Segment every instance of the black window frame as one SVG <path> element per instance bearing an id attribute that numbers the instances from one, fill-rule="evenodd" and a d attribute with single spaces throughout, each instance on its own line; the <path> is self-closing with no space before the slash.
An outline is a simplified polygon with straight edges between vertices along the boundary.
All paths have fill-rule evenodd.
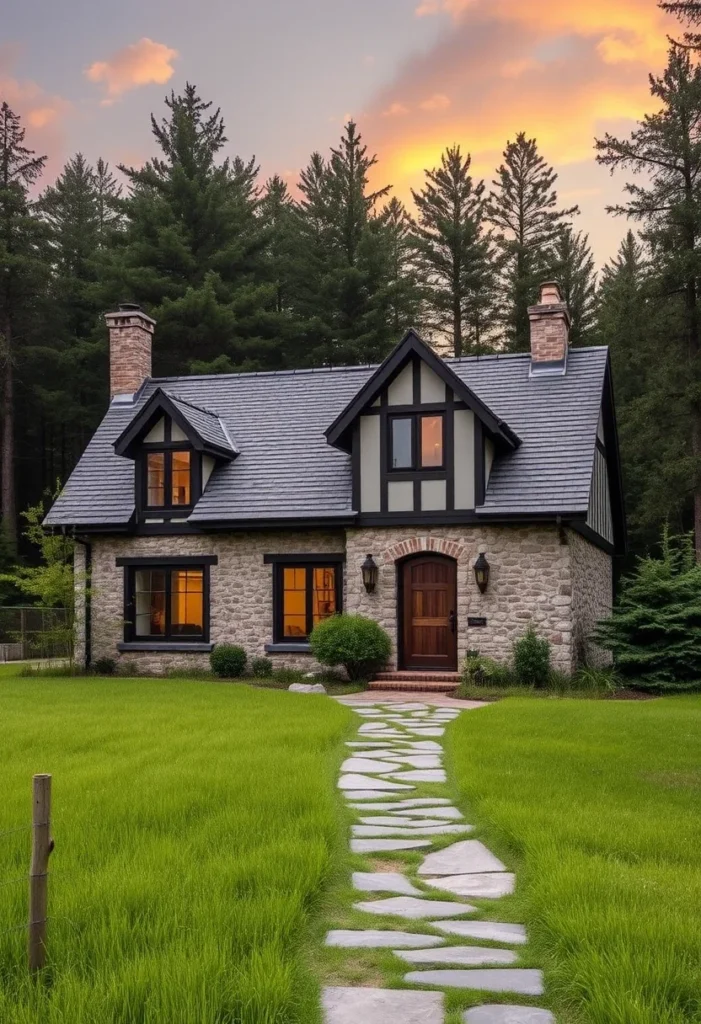
<path id="1" fill-rule="evenodd" d="M 321 568 L 333 568 L 335 572 L 335 588 L 336 614 L 343 611 L 343 568 L 345 556 L 337 554 L 324 555 L 280 556 L 265 555 L 264 562 L 273 564 L 273 643 L 278 644 L 292 645 L 296 644 L 308 646 L 310 633 L 313 626 L 313 570 Z M 307 631 L 304 635 L 286 636 L 284 632 L 284 572 L 286 568 L 302 569 L 306 570 L 305 605 L 305 612 Z"/>
<path id="2" fill-rule="evenodd" d="M 217 556 L 196 556 L 192 557 L 117 559 L 117 565 L 124 566 L 124 643 L 152 645 L 155 643 L 167 645 L 174 644 L 180 645 L 209 643 L 210 633 L 210 566 L 217 563 Z M 172 571 L 203 571 L 203 628 L 201 633 L 173 634 L 169 627 L 172 612 L 171 605 L 172 592 L 171 575 Z M 136 575 L 138 571 L 160 571 L 165 573 L 165 599 L 166 629 L 164 634 L 148 636 L 136 635 L 136 597 L 135 593 Z"/>
<path id="3" fill-rule="evenodd" d="M 446 436 L 446 427 L 447 419 L 445 410 L 424 411 L 387 413 L 387 473 L 393 476 L 402 474 L 419 472 L 423 474 L 444 473 L 447 467 Z M 442 461 L 440 465 L 424 466 L 421 461 L 421 430 L 420 421 L 424 418 L 440 418 L 442 422 Z M 410 466 L 393 467 L 393 424 L 395 420 L 411 420 L 411 446 L 412 458 Z"/>
<path id="4" fill-rule="evenodd" d="M 140 518 L 175 518 L 188 515 L 201 496 L 202 490 L 202 464 L 201 455 L 188 441 L 172 440 L 172 421 L 169 416 L 164 416 L 164 441 L 142 443 L 140 456 L 136 460 L 135 468 L 136 476 L 136 507 Z M 190 456 L 190 502 L 186 504 L 172 504 L 172 454 L 177 452 L 188 452 Z M 164 454 L 164 505 L 148 505 L 148 456 L 152 454 Z"/>

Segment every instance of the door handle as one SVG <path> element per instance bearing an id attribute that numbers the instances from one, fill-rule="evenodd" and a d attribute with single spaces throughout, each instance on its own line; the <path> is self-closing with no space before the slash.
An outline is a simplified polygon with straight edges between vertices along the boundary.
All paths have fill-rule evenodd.
<path id="1" fill-rule="evenodd" d="M 451 611 L 449 615 L 449 624 L 451 632 L 454 633 L 456 632 L 456 626 L 457 618 L 455 612 Z"/>

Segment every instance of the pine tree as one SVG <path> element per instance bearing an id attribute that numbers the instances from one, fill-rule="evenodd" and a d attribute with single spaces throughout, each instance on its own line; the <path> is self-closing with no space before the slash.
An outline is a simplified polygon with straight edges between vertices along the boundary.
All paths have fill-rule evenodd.
<path id="1" fill-rule="evenodd" d="M 411 191 L 419 214 L 415 237 L 419 261 L 427 286 L 427 304 L 431 327 L 448 338 L 452 353 L 457 357 L 480 350 L 490 318 L 487 312 L 493 296 L 494 262 L 490 235 L 485 229 L 484 182 L 475 183 L 470 173 L 471 155 L 462 155 L 459 144 L 444 150 L 439 167 L 425 171 L 425 184 L 421 192 Z"/>
<path id="2" fill-rule="evenodd" d="M 651 76 L 651 91 L 660 109 L 640 122 L 627 140 L 608 135 L 597 141 L 598 161 L 611 169 L 628 168 L 635 174 L 645 173 L 645 183 L 627 183 L 628 201 L 610 209 L 643 222 L 656 270 L 657 288 L 673 309 L 682 296 L 682 330 L 673 316 L 669 316 L 664 361 L 659 361 L 654 385 L 656 396 L 669 412 L 685 421 L 688 440 L 685 452 L 678 455 L 674 463 L 687 495 L 693 498 L 697 557 L 701 560 L 701 356 L 698 281 L 701 274 L 701 200 L 698 189 L 701 178 L 701 67 L 692 63 L 688 53 L 672 45 L 668 66 L 661 78 Z"/>
<path id="3" fill-rule="evenodd" d="M 597 296 L 596 291 L 596 277 L 594 259 L 589 243 L 588 235 L 582 232 L 575 232 L 570 225 L 565 225 L 558 234 L 553 246 L 551 276 L 559 283 L 564 299 L 568 306 L 572 320 L 569 342 L 573 345 L 591 344 L 595 342 Z"/>
<path id="4" fill-rule="evenodd" d="M 559 211 L 556 187 L 557 174 L 539 153 L 535 139 L 527 139 L 525 133 L 521 131 L 514 142 L 508 142 L 488 200 L 487 216 L 494 227 L 502 257 L 503 318 L 507 344 L 512 351 L 527 351 L 529 346 L 530 332 L 527 307 L 538 300 L 538 287 L 552 262 L 553 248 L 565 223 L 580 210 L 575 206 Z"/>
<path id="5" fill-rule="evenodd" d="M 221 152 L 227 140 L 221 111 L 199 97 L 195 86 L 188 83 L 183 94 L 166 97 L 167 116 L 159 122 L 152 114 L 152 132 L 161 152 L 141 168 L 119 167 L 130 183 L 130 193 L 122 204 L 126 225 L 126 244 L 112 268 L 110 291 L 144 304 L 159 325 L 154 344 L 155 373 L 182 373 L 190 369 L 264 368 L 269 357 L 267 312 L 274 307 L 274 288 L 263 283 L 261 266 L 266 238 L 258 212 L 257 168 L 254 161 L 222 159 Z"/>
<path id="6" fill-rule="evenodd" d="M 673 2 L 661 2 L 657 5 L 668 13 L 674 14 L 678 19 L 690 27 L 696 27 L 701 25 L 701 2 L 697 0 L 673 0 Z M 684 35 L 684 42 L 690 49 L 701 49 L 701 33 L 688 31 Z"/>
<path id="7" fill-rule="evenodd" d="M 113 238 L 115 232 L 119 230 L 122 224 L 122 213 L 119 201 L 123 190 L 109 168 L 109 164 L 99 157 L 94 171 L 94 184 L 97 208 L 98 238 L 100 247 L 108 245 Z"/>
<path id="8" fill-rule="evenodd" d="M 37 244 L 40 236 L 38 223 L 32 214 L 28 188 L 41 176 L 46 156 L 38 156 L 24 144 L 25 132 L 17 116 L 4 101 L 0 107 L 0 266 L 3 272 L 0 284 L 0 404 L 1 410 L 0 433 L 0 503 L 6 534 L 12 544 L 16 543 L 17 527 L 15 477 L 16 469 L 16 423 L 15 368 L 21 355 L 20 346 L 26 342 L 39 283 L 46 268 Z"/>
<path id="9" fill-rule="evenodd" d="M 425 290 L 422 286 L 416 257 L 413 221 L 402 202 L 394 196 L 381 213 L 380 218 L 384 231 L 388 277 L 389 325 L 392 336 L 398 339 L 411 325 L 419 329 L 423 326 L 425 311 Z"/>

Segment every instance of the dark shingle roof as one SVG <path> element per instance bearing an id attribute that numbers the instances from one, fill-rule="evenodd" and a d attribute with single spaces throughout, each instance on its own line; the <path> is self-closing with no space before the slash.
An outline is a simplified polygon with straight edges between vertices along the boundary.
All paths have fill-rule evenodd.
<path id="1" fill-rule="evenodd" d="M 217 468 L 189 520 L 194 523 L 295 518 L 348 517 L 352 515 L 351 458 L 327 443 L 324 432 L 377 368 L 365 366 L 279 372 L 155 379 L 146 381 L 134 405 L 113 403 L 46 520 L 48 525 L 127 525 L 134 511 L 134 463 L 115 455 L 111 445 L 158 386 L 173 400 L 199 407 L 208 423 L 198 423 L 198 431 L 220 419 L 240 453 L 235 461 Z M 486 494 L 484 514 L 586 513 L 607 357 L 606 348 L 572 349 L 565 376 L 529 377 L 530 355 L 476 357 L 448 361 L 452 369 L 522 439 L 519 449 L 496 458 Z"/>
<path id="2" fill-rule="evenodd" d="M 163 389 L 164 394 L 171 400 L 174 406 L 187 421 L 204 442 L 222 449 L 229 449 L 233 454 L 238 451 L 223 422 L 218 414 L 187 401 L 170 390 Z"/>

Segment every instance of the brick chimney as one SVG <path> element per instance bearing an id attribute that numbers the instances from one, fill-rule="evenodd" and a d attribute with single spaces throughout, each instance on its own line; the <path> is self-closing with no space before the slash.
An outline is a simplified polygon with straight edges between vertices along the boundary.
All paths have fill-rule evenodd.
<path id="1" fill-rule="evenodd" d="M 530 324 L 531 364 L 532 372 L 550 367 L 564 369 L 568 350 L 571 319 L 567 305 L 563 300 L 559 285 L 555 282 L 546 282 L 541 285 L 539 303 L 528 308 Z"/>
<path id="2" fill-rule="evenodd" d="M 152 337 L 155 325 L 155 321 L 143 312 L 138 305 L 130 303 L 122 303 L 117 311 L 105 314 L 105 319 L 109 330 L 110 372 L 110 398 L 113 399 L 116 395 L 133 394 L 137 391 L 147 377 L 151 377 L 152 363 Z"/>

